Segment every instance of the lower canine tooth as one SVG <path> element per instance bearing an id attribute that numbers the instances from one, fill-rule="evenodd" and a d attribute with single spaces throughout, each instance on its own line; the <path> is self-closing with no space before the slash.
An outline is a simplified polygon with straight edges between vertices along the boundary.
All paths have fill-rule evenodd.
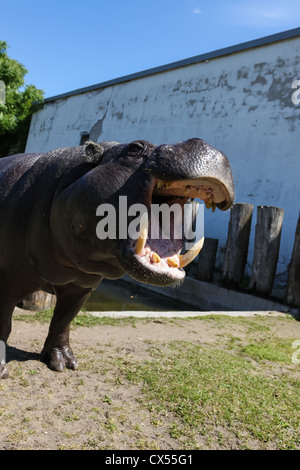
<path id="1" fill-rule="evenodd" d="M 141 254 L 145 246 L 147 240 L 148 234 L 148 215 L 146 212 L 142 214 L 140 221 L 140 226 L 139 237 L 136 244 L 135 249 L 135 253 L 139 255 Z"/>
<path id="2" fill-rule="evenodd" d="M 170 267 L 176 267 L 176 269 L 179 265 L 179 260 L 177 255 L 174 255 L 174 256 L 167 258 L 167 262 Z"/>
<path id="3" fill-rule="evenodd" d="M 182 268 L 186 266 L 192 262 L 196 257 L 202 248 L 204 243 L 204 237 L 202 237 L 193 247 L 192 249 L 191 249 L 183 255 L 179 255 L 179 264 L 180 268 Z"/>
<path id="4" fill-rule="evenodd" d="M 156 253 L 154 252 L 152 255 L 152 261 L 155 263 L 159 263 L 161 260 L 160 256 Z"/>

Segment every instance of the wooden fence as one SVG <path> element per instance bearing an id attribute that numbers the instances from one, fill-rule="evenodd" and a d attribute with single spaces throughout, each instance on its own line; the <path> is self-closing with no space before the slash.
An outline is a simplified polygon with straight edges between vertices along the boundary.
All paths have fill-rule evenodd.
<path id="1" fill-rule="evenodd" d="M 270 206 L 257 206 L 257 220 L 255 229 L 254 252 L 248 288 L 249 292 L 263 294 L 267 296 L 271 293 L 273 287 L 279 253 L 284 213 L 283 209 Z M 243 281 L 247 260 L 250 234 L 253 211 L 253 204 L 235 203 L 231 209 L 227 240 L 222 275 L 222 281 L 230 287 L 239 287 Z M 299 216 L 295 237 L 293 252 L 289 267 L 289 272 L 285 300 L 288 304 L 299 306 L 300 302 L 300 218 Z M 202 281 L 212 282 L 215 268 L 215 263 L 218 244 L 218 240 L 206 238 L 201 252 L 198 258 L 198 264 L 195 277 Z"/>

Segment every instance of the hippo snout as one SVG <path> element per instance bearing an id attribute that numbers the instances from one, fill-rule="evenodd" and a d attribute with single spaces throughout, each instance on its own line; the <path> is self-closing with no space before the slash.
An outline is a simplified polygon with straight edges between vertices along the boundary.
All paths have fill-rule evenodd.
<path id="1" fill-rule="evenodd" d="M 145 169 L 151 174 L 160 180 L 166 182 L 168 187 L 168 193 L 172 195 L 172 189 L 180 187 L 183 192 L 189 193 L 190 197 L 198 197 L 203 200 L 207 205 L 211 204 L 223 211 L 228 210 L 233 203 L 235 195 L 232 173 L 228 157 L 222 152 L 211 146 L 201 139 L 197 138 L 193 138 L 173 145 L 164 145 L 158 146 L 148 160 Z"/>

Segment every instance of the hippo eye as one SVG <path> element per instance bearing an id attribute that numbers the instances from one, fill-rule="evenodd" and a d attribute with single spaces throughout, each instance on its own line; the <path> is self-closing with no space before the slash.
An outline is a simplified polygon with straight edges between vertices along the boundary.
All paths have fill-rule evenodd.
<path id="1" fill-rule="evenodd" d="M 145 147 L 145 143 L 142 141 L 135 141 L 131 143 L 130 143 L 128 147 L 128 154 L 133 155 L 139 154 L 144 148 Z"/>

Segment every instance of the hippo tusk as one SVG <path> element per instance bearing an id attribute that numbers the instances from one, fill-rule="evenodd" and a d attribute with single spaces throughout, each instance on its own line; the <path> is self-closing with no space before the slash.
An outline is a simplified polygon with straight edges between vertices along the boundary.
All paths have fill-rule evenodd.
<path id="1" fill-rule="evenodd" d="M 141 254 L 145 246 L 148 236 L 148 216 L 147 212 L 144 212 L 141 217 L 140 222 L 139 238 L 138 239 L 135 248 L 135 252 L 138 256 L 139 255 Z"/>
<path id="2" fill-rule="evenodd" d="M 192 262 L 196 257 L 202 248 L 204 243 L 204 237 L 203 237 L 197 242 L 196 242 L 194 246 L 187 252 L 183 255 L 179 255 L 179 267 L 182 268 L 186 266 Z"/>

